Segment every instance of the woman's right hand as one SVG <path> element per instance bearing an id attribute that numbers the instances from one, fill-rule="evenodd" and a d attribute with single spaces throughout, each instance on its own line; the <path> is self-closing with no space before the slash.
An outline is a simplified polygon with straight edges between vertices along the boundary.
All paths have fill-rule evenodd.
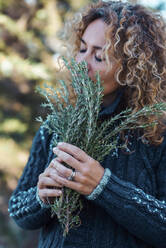
<path id="1" fill-rule="evenodd" d="M 46 168 L 44 172 L 39 175 L 38 184 L 37 182 L 38 194 L 39 198 L 44 202 L 42 203 L 48 203 L 50 197 L 50 201 L 51 200 L 55 197 L 59 196 L 62 194 L 62 190 L 61 190 L 63 186 L 57 182 L 56 183 L 56 178 L 57 172 L 55 168 L 55 166 L 53 166 L 54 162 L 54 160 L 56 160 L 60 162 L 58 159 L 59 158 L 54 158 L 50 163 L 48 167 Z"/>

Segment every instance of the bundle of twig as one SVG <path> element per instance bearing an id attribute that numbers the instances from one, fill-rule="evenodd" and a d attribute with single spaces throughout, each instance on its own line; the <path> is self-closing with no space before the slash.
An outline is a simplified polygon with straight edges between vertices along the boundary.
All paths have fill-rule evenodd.
<path id="1" fill-rule="evenodd" d="M 97 75 L 95 84 L 88 76 L 88 70 L 85 62 L 78 64 L 73 60 L 69 62 L 64 59 L 65 64 L 71 75 L 71 84 L 76 96 L 76 101 L 74 105 L 70 102 L 69 92 L 64 80 L 60 81 L 61 88 L 56 89 L 47 85 L 43 88 L 38 88 L 38 91 L 46 98 L 47 102 L 41 105 L 49 108 L 50 111 L 45 120 L 40 117 L 37 119 L 48 129 L 50 133 L 55 134 L 58 139 L 54 139 L 54 145 L 55 147 L 60 140 L 77 146 L 86 152 L 90 156 L 96 160 L 101 162 L 110 151 L 120 146 L 117 137 L 122 130 L 142 128 L 145 128 L 150 125 L 155 125 L 156 122 L 139 125 L 137 120 L 145 115 L 156 115 L 161 114 L 163 110 L 166 110 L 166 104 L 162 103 L 151 106 L 148 106 L 133 114 L 130 109 L 124 111 L 113 117 L 109 120 L 104 121 L 98 125 L 98 118 L 103 96 L 103 89 L 100 80 L 99 75 Z M 82 206 L 79 193 L 64 187 L 62 196 L 55 198 L 54 204 L 51 205 L 52 212 L 56 214 L 63 228 L 65 236 L 74 225 L 80 224 L 79 212 L 82 208 Z"/>

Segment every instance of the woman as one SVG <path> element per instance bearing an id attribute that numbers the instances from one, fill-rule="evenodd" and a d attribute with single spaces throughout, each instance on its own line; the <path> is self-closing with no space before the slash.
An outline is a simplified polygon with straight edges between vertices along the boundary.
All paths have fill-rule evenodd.
<path id="1" fill-rule="evenodd" d="M 146 248 L 155 247 L 162 248 L 166 247 L 166 140 L 163 133 L 165 129 L 164 120 L 160 118 L 156 126 L 144 129 L 142 135 L 129 133 L 126 137 L 122 132 L 121 136 L 125 139 L 131 152 L 125 152 L 120 149 L 115 153 L 111 152 L 105 159 L 102 164 L 90 157 L 78 147 L 65 143 L 60 143 L 51 150 L 51 137 L 44 128 L 40 128 L 34 139 L 29 159 L 19 183 L 10 200 L 9 207 L 10 214 L 21 228 L 32 229 L 42 228 L 38 247 L 75 248 Z M 126 108 L 132 108 L 133 112 L 137 111 L 146 105 L 164 101 L 166 94 L 166 43 L 165 35 L 166 27 L 161 17 L 147 10 L 139 5 L 133 5 L 126 3 L 110 1 L 106 3 L 102 1 L 89 7 L 72 21 L 68 27 L 68 44 L 72 44 L 69 50 L 76 59 L 78 63 L 84 59 L 87 63 L 89 77 L 95 81 L 95 73 L 99 71 L 104 87 L 104 94 L 103 105 L 100 112 L 101 121 Z M 57 197 L 61 195 L 64 186 L 72 189 L 80 193 L 84 204 L 83 209 L 80 214 L 81 223 L 79 227 L 71 229 L 66 238 L 62 238 L 62 230 L 56 216 L 51 217 L 50 207 L 47 203 L 48 197 Z M 71 166 L 74 170 L 64 167 L 64 162 Z M 154 117 L 146 117 L 150 123 Z M 145 120 L 141 119 L 143 125 Z"/>

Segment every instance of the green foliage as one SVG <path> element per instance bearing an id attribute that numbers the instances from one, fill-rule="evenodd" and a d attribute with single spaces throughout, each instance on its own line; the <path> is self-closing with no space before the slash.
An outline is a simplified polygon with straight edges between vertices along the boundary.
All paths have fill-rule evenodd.
<path id="1" fill-rule="evenodd" d="M 161 114 L 163 110 L 166 110 L 166 104 L 164 103 L 156 104 L 152 106 L 147 106 L 133 114 L 131 109 L 123 111 L 109 120 L 106 120 L 99 124 L 99 112 L 103 97 L 103 89 L 100 80 L 99 75 L 97 75 L 95 84 L 88 76 L 88 70 L 85 62 L 78 64 L 72 59 L 70 63 L 64 59 L 65 64 L 71 75 L 71 84 L 76 96 L 76 102 L 74 106 L 70 103 L 69 93 L 64 81 L 60 81 L 61 87 L 57 89 L 47 85 L 43 88 L 38 88 L 38 91 L 46 98 L 47 102 L 42 105 L 48 108 L 49 112 L 45 121 L 41 117 L 37 119 L 53 134 L 57 134 L 53 144 L 55 147 L 60 140 L 77 146 L 86 152 L 91 157 L 100 162 L 104 159 L 104 157 L 110 153 L 110 151 L 119 148 L 126 147 L 126 144 L 120 145 L 118 136 L 121 131 L 130 129 L 145 128 L 151 125 L 156 125 L 156 120 L 152 123 L 139 124 L 138 120 L 142 117 L 152 115 L 156 115 Z M 64 187 L 62 196 L 60 198 L 56 198 L 54 203 L 51 207 L 53 213 L 57 214 L 59 220 L 64 230 L 64 237 L 72 227 L 80 223 L 79 216 L 82 206 L 78 193 Z"/>

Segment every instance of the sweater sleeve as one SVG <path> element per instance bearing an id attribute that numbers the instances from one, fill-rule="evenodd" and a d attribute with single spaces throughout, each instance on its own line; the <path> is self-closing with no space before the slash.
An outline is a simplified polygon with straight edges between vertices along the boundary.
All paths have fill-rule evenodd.
<path id="1" fill-rule="evenodd" d="M 37 197 L 37 187 L 38 177 L 44 170 L 47 164 L 48 160 L 48 153 L 47 148 L 48 146 L 49 136 L 42 126 L 36 134 L 33 141 L 31 150 L 29 158 L 22 175 L 15 190 L 12 195 L 9 201 L 9 211 L 10 215 L 20 227 L 27 229 L 36 229 L 47 223 L 51 220 L 51 212 L 49 208 L 41 205 Z"/>
<path id="2" fill-rule="evenodd" d="M 145 193 L 142 189 L 137 188 L 136 186 L 131 183 L 121 180 L 116 176 L 106 167 L 104 175 L 99 184 L 96 188 L 90 195 L 86 197 L 88 200 L 92 200 L 96 204 L 104 208 L 111 216 L 114 220 L 125 228 L 131 233 L 151 245 L 155 247 L 162 248 L 166 247 L 166 145 L 163 146 L 162 156 L 159 163 L 157 167 L 156 174 L 157 188 L 158 192 L 156 197 Z"/>

